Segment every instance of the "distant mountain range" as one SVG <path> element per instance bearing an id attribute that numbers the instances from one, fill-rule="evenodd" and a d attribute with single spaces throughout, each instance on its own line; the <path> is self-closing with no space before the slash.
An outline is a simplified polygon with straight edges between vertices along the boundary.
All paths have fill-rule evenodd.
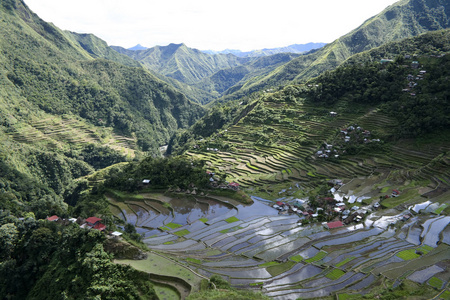
<path id="1" fill-rule="evenodd" d="M 313 52 L 296 58 L 271 72 L 263 77 L 254 77 L 233 87 L 232 95 L 228 95 L 229 99 L 235 99 L 254 92 L 270 87 L 274 87 L 294 82 L 302 82 L 315 77 L 328 70 L 334 69 L 355 54 L 372 49 L 386 43 L 397 41 L 431 31 L 450 28 L 450 2 L 446 0 L 401 0 L 388 7 L 380 13 L 364 22 L 362 25 L 331 43 Z"/>
<path id="2" fill-rule="evenodd" d="M 392 41 L 397 41 L 429 31 L 450 28 L 450 5 L 448 0 L 401 0 L 366 21 L 362 25 L 338 39 L 320 48 L 321 44 L 292 45 L 284 48 L 266 49 L 248 52 L 242 52 L 237 50 L 211 51 L 201 51 L 189 48 L 183 44 L 179 45 L 173 44 L 163 47 L 159 46 L 144 50 L 133 51 L 117 47 L 113 49 L 138 61 L 151 70 L 170 78 L 165 81 L 178 80 L 177 87 L 192 100 L 203 104 L 222 98 L 221 102 L 239 98 L 252 93 L 290 83 L 306 81 L 340 65 L 353 55 L 379 46 Z M 200 95 L 193 91 L 201 91 Z M 308 49 L 314 49 L 307 52 L 303 52 Z M 289 53 L 278 53 L 274 52 L 291 52 Z"/>
<path id="3" fill-rule="evenodd" d="M 235 50 L 228 49 L 220 51 L 208 50 L 199 50 L 202 52 L 208 54 L 232 54 L 239 57 L 256 57 L 267 56 L 280 53 L 304 53 L 316 49 L 318 49 L 326 45 L 326 43 L 311 43 L 313 42 L 305 44 L 294 44 L 286 47 L 270 48 L 266 48 L 258 50 L 247 51 Z M 150 49 L 139 44 L 126 50 L 137 51 Z"/>
<path id="4" fill-rule="evenodd" d="M 239 57 L 256 57 L 267 56 L 280 53 L 304 53 L 316 49 L 318 49 L 326 45 L 326 43 L 308 43 L 306 44 L 294 44 L 286 47 L 272 48 L 266 48 L 258 50 L 254 50 L 245 52 L 238 50 L 232 50 L 228 49 L 221 51 L 205 50 L 201 52 L 211 54 L 231 54 L 235 55 Z"/>

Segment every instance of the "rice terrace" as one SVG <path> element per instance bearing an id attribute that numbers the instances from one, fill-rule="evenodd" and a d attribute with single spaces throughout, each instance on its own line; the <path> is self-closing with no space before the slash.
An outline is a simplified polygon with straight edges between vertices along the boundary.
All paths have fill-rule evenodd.
<path id="1" fill-rule="evenodd" d="M 377 109 L 361 107 L 352 112 L 333 115 L 327 111 L 309 107 L 298 101 L 287 109 L 283 91 L 266 95 L 246 117 L 219 133 L 197 143 L 185 156 L 206 161 L 211 178 L 222 176 L 236 188 L 250 195 L 252 204 L 245 204 L 220 194 L 188 190 L 173 190 L 169 193 L 145 191 L 131 198 L 109 195 L 110 207 L 116 216 L 135 225 L 151 252 L 146 261 L 117 260 L 118 263 L 128 264 L 162 278 L 168 291 L 159 296 L 163 299 L 179 299 L 198 289 L 202 279 L 218 275 L 237 288 L 259 291 L 273 299 L 295 299 L 318 298 L 358 299 L 386 289 L 402 286 L 406 294 L 411 289 L 423 289 L 424 299 L 449 299 L 450 261 L 449 191 L 448 144 L 424 141 L 411 142 L 404 140 L 393 142 L 382 141 L 392 133 L 396 120 Z M 342 154 L 344 136 L 355 138 L 355 133 L 377 141 L 376 151 L 361 151 L 351 155 Z M 272 123 L 261 123 L 257 116 L 262 113 L 272 116 Z M 166 267 L 154 269 L 162 260 L 168 260 Z M 172 284 L 174 277 L 178 284 Z"/>

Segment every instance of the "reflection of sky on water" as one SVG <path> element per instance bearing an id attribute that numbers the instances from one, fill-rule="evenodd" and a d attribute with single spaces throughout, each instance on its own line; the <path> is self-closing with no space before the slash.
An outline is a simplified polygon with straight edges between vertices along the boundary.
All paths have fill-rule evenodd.
<path id="1" fill-rule="evenodd" d="M 409 209 L 415 211 L 413 212 L 419 213 L 420 210 L 424 209 L 429 206 L 432 202 L 431 201 L 428 201 L 409 207 Z"/>
<path id="2" fill-rule="evenodd" d="M 278 215 L 278 210 L 275 209 L 268 205 L 263 203 L 260 201 L 255 199 L 253 204 L 251 205 L 238 205 L 237 207 L 238 211 L 237 218 L 244 220 L 250 217 L 257 216 L 269 216 Z"/>
<path id="3" fill-rule="evenodd" d="M 450 222 L 450 216 L 446 216 L 448 217 L 437 218 L 439 219 L 434 219 L 435 221 L 431 223 L 426 233 L 423 243 L 427 245 L 432 247 L 436 247 L 438 242 L 439 242 L 440 237 L 439 239 L 440 234 Z"/>
<path id="4" fill-rule="evenodd" d="M 428 280 L 436 274 L 444 271 L 445 270 L 435 265 L 434 265 L 419 271 L 417 271 L 407 277 L 408 279 L 421 284 L 425 283 Z"/>

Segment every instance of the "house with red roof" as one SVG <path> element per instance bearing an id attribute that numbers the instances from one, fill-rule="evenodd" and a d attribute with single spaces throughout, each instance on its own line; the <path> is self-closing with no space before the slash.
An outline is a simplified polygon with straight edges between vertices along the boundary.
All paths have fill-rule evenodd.
<path id="1" fill-rule="evenodd" d="M 94 227 L 91 228 L 96 229 L 102 231 L 105 229 L 106 229 L 106 225 L 105 225 L 101 223 L 97 223 Z"/>
<path id="2" fill-rule="evenodd" d="M 90 217 L 86 219 L 86 221 L 90 227 L 93 227 L 94 226 L 102 220 L 101 218 L 94 217 Z"/>
<path id="3" fill-rule="evenodd" d="M 324 227 L 328 229 L 339 228 L 339 227 L 343 227 L 345 225 L 340 221 L 333 221 L 335 222 L 330 222 L 325 224 Z"/>
<path id="4" fill-rule="evenodd" d="M 228 187 L 232 189 L 237 190 L 239 189 L 239 184 L 235 182 L 232 182 L 228 184 Z"/>
<path id="5" fill-rule="evenodd" d="M 56 215 L 54 215 L 50 217 L 45 218 L 47 219 L 45 220 L 52 221 L 58 221 L 59 219 L 60 218 Z"/>
<path id="6" fill-rule="evenodd" d="M 103 224 L 99 221 L 103 220 L 100 218 L 94 217 L 90 217 L 86 219 L 86 225 L 90 227 L 91 228 L 96 229 L 102 231 L 106 228 L 106 225 Z"/>

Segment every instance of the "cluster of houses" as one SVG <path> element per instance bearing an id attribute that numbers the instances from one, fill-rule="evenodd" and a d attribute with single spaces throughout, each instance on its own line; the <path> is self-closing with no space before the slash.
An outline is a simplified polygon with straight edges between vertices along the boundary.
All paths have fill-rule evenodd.
<path id="1" fill-rule="evenodd" d="M 398 189 L 393 189 L 391 195 L 385 195 L 384 197 L 382 196 L 379 198 L 383 198 L 385 199 L 390 198 L 394 198 L 399 196 L 400 195 L 400 191 L 396 190 Z"/>
<path id="2" fill-rule="evenodd" d="M 61 218 L 56 215 L 52 215 L 54 216 L 47 217 L 46 220 L 52 222 L 56 222 L 63 225 L 67 225 L 71 223 L 73 223 L 77 224 L 82 228 L 89 229 L 93 229 L 106 232 L 106 225 L 104 225 L 101 221 L 103 220 L 100 218 L 94 217 L 90 217 L 86 219 L 78 218 L 71 218 L 67 219 Z M 108 233 L 111 237 L 118 238 L 123 234 L 121 232 L 113 231 L 115 232 L 110 232 Z"/>
<path id="3" fill-rule="evenodd" d="M 339 158 L 340 153 L 345 153 L 345 145 L 349 143 L 355 143 L 360 144 L 364 143 L 379 142 L 382 140 L 378 139 L 371 139 L 371 132 L 361 127 L 356 124 L 354 124 L 340 130 L 337 138 L 333 144 L 323 143 L 321 147 L 316 151 L 315 156 L 321 158 L 331 158 L 329 157 Z M 331 114 L 336 112 L 330 112 Z"/>
<path id="4" fill-rule="evenodd" d="M 220 182 L 220 180 L 216 180 L 214 172 L 207 171 L 206 173 L 209 177 L 210 184 L 213 188 L 230 189 L 237 191 L 238 191 L 240 186 L 238 183 L 234 182 L 229 182 L 231 183 L 225 182 Z"/>
<path id="5" fill-rule="evenodd" d="M 279 214 L 297 214 L 302 219 L 318 220 L 320 214 L 335 216 L 335 220 L 331 222 L 325 222 L 321 224 L 328 229 L 336 228 L 354 223 L 359 223 L 363 221 L 368 212 L 379 209 L 381 205 L 378 201 L 371 206 L 361 207 L 353 204 L 349 205 L 343 202 L 336 201 L 334 197 L 318 197 L 313 200 L 317 202 L 314 206 L 318 208 L 312 209 L 310 201 L 306 200 L 296 199 L 290 203 L 278 201 L 271 206 L 279 211 Z M 331 187 L 330 192 L 334 193 L 343 185 L 343 181 L 339 179 L 333 179 L 327 183 Z M 392 193 L 389 197 L 396 197 L 400 195 L 400 191 L 393 188 Z M 410 215 L 406 214 L 402 220 L 405 221 L 409 219 Z"/>
<path id="6" fill-rule="evenodd" d="M 310 207 L 308 203 L 300 200 L 297 200 L 294 204 L 278 201 L 271 206 L 279 211 L 279 214 L 297 214 L 302 219 L 314 220 L 318 218 L 321 213 L 328 215 L 334 212 L 339 214 L 339 220 L 333 223 L 329 226 L 330 223 L 323 223 L 326 228 L 336 228 L 337 223 L 341 226 L 347 225 L 353 222 L 361 222 L 364 218 L 367 211 L 357 206 L 352 206 L 351 208 L 347 208 L 346 204 L 342 202 L 336 202 L 334 198 L 330 197 L 324 197 L 319 199 L 322 207 L 318 207 L 314 210 Z"/>
<path id="7" fill-rule="evenodd" d="M 404 92 L 409 92 L 411 96 L 416 96 L 416 94 L 414 90 L 417 85 L 418 85 L 417 81 L 422 80 L 424 79 L 424 75 L 428 72 L 425 70 L 420 70 L 418 75 L 408 74 L 406 78 L 408 82 L 408 86 L 401 90 Z"/>
<path id="8" fill-rule="evenodd" d="M 414 89 L 417 85 L 417 81 L 422 80 L 424 79 L 424 75 L 428 72 L 425 70 L 420 70 L 418 75 L 408 74 L 406 79 L 408 80 L 408 84 L 406 87 L 401 90 L 404 92 L 408 92 L 412 96 L 416 96 Z M 417 60 L 413 60 L 410 65 L 403 65 L 403 67 L 407 68 L 411 68 L 416 70 L 420 68 L 420 64 Z M 393 60 L 387 59 L 382 59 L 379 63 L 385 64 L 391 62 L 393 62 Z M 414 58 L 411 55 L 407 54 L 403 57 L 409 60 Z"/>

